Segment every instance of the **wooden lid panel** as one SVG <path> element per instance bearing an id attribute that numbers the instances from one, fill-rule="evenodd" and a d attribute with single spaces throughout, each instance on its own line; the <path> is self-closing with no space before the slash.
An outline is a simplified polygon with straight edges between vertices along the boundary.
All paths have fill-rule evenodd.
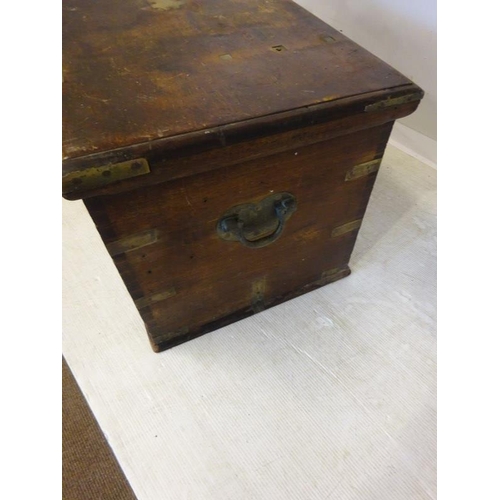
<path id="1" fill-rule="evenodd" d="M 64 0 L 63 12 L 63 158 L 68 159 L 224 125 L 347 97 L 410 84 L 408 79 L 291 1 L 285 0 L 209 0 Z"/>

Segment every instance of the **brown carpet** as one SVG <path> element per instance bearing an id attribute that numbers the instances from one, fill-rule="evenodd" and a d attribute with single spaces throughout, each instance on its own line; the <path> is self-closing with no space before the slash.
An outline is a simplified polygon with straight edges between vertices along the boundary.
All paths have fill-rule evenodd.
<path id="1" fill-rule="evenodd" d="M 62 421 L 62 439 L 63 443 L 62 456 L 63 500 L 137 500 L 93 415 L 66 362 L 63 357 L 62 370 Z"/>

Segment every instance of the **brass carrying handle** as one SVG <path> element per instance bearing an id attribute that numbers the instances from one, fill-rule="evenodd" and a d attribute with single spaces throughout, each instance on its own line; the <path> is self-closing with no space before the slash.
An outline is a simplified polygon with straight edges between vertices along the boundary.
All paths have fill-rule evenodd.
<path id="1" fill-rule="evenodd" d="M 226 240 L 234 241 L 238 241 L 243 245 L 249 248 L 260 248 L 269 245 L 278 239 L 282 233 L 286 221 L 296 208 L 296 201 L 294 197 L 288 193 L 284 193 L 273 197 L 278 199 L 271 200 L 270 215 L 261 225 L 266 226 L 273 222 L 271 218 L 277 219 L 278 223 L 275 229 L 272 233 L 262 237 L 254 239 L 249 239 L 245 236 L 246 214 L 249 213 L 241 209 L 233 213 L 222 217 L 219 221 L 217 227 L 217 231 L 220 237 Z M 258 212 L 260 206 L 248 205 L 250 211 Z M 269 199 L 265 199 L 258 205 L 269 205 Z"/>

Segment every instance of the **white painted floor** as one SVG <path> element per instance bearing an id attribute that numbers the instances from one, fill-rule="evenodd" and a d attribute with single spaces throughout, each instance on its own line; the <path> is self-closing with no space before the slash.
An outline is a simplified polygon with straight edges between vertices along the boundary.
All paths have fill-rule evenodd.
<path id="1" fill-rule="evenodd" d="M 64 321 L 63 352 L 139 500 L 275 500 L 308 499 L 405 500 L 436 498 L 436 207 L 436 170 L 389 145 L 351 261 L 352 276 L 160 354 L 152 353 L 141 319 L 81 202 L 64 202 Z"/>

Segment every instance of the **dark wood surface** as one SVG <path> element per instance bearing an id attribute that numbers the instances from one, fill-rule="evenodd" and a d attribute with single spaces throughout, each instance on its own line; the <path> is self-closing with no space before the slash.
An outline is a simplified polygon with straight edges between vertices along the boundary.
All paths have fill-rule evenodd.
<path id="1" fill-rule="evenodd" d="M 348 274 L 348 261 L 363 217 L 376 176 L 376 171 L 352 181 L 346 181 L 346 174 L 353 166 L 381 158 L 392 127 L 390 123 L 313 144 L 291 148 L 286 151 L 193 176 L 109 196 L 89 198 L 85 202 L 148 328 L 154 348 L 160 350 L 218 327 Z M 217 235 L 216 224 L 222 214 L 235 205 L 259 202 L 270 193 L 289 192 L 297 198 L 298 208 L 288 221 L 280 239 L 263 248 L 255 249 L 245 247 L 241 243 L 224 241 Z M 155 237 L 150 244 L 126 251 L 130 241 L 143 241 L 153 230 Z M 336 229 L 349 223 L 347 232 Z"/>
<path id="2" fill-rule="evenodd" d="M 163 350 L 350 274 L 348 263 L 394 121 L 415 111 L 423 94 L 421 89 L 401 74 L 289 0 L 64 0 L 63 55 L 63 193 L 69 200 L 82 197 L 146 325 L 154 350 Z M 290 193 L 297 199 L 297 209 L 286 222 L 280 238 L 263 248 L 249 248 L 237 241 L 224 241 L 217 232 L 217 221 L 233 206 L 257 203 L 275 193 Z M 270 220 L 260 228 L 270 234 L 280 223 Z M 135 167 L 135 176 L 114 169 Z"/>
<path id="3" fill-rule="evenodd" d="M 141 187 L 197 174 L 210 170 L 234 165 L 250 159 L 262 157 L 294 147 L 322 141 L 396 120 L 413 112 L 419 104 L 418 100 L 369 113 L 365 112 L 366 102 L 351 98 L 344 100 L 344 106 L 330 109 L 325 106 L 319 106 L 317 112 L 313 112 L 310 107 L 307 117 L 303 114 L 287 113 L 288 117 L 281 115 L 280 120 L 275 116 L 258 119 L 254 127 L 236 131 L 230 127 L 206 131 L 202 134 L 189 134 L 115 150 L 96 155 L 92 155 L 65 161 L 64 172 L 69 175 L 73 172 L 84 172 L 86 168 L 90 168 L 100 165 L 108 165 L 135 158 L 146 158 L 152 170 L 149 174 L 135 177 L 92 189 L 77 189 L 71 185 L 63 193 L 68 200 L 123 192 Z M 404 91 L 395 92 L 395 95 L 403 95 L 410 90 L 419 95 L 420 89 L 412 85 Z M 371 94 L 371 100 L 380 102 L 380 98 L 386 94 L 382 92 Z"/>
<path id="4" fill-rule="evenodd" d="M 251 124 L 257 117 L 272 116 L 298 109 L 307 114 L 310 106 L 330 104 L 354 96 L 363 96 L 412 86 L 410 81 L 395 70 L 289 0 L 63 0 L 63 158 L 69 159 L 196 132 L 229 124 Z M 285 120 L 278 117 L 283 127 Z"/>

